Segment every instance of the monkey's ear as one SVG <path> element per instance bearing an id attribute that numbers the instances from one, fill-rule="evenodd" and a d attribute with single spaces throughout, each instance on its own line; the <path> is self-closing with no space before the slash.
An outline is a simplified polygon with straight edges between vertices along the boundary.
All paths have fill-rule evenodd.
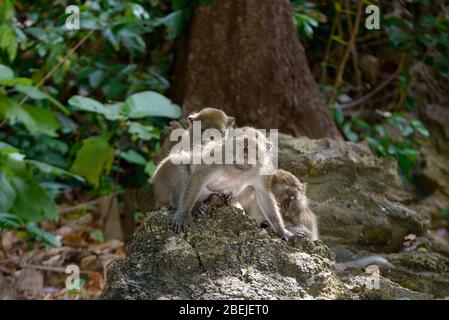
<path id="1" fill-rule="evenodd" d="M 227 127 L 230 128 L 234 128 L 235 122 L 236 118 L 235 120 L 235 117 L 228 117 Z"/>
<path id="2" fill-rule="evenodd" d="M 197 113 L 194 113 L 190 114 L 187 118 L 190 124 L 194 123 L 192 122 L 195 121 L 197 117 Z"/>

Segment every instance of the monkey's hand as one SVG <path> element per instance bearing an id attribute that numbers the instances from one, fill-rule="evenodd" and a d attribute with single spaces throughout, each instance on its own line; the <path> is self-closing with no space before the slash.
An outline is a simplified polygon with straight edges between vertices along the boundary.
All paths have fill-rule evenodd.
<path id="1" fill-rule="evenodd" d="M 288 241 L 289 240 L 295 236 L 296 235 L 291 232 L 287 230 L 285 230 L 283 237 L 282 235 L 282 240 Z"/>
<path id="2" fill-rule="evenodd" d="M 233 193 L 231 192 L 227 193 L 228 194 L 224 193 L 221 193 L 220 196 L 222 197 L 225 204 L 226 205 L 231 205 L 233 197 Z"/>
<path id="3" fill-rule="evenodd" d="M 198 216 L 202 216 L 206 215 L 206 214 L 209 210 L 209 205 L 207 203 L 203 202 L 197 202 L 195 205 L 194 209 L 194 213 Z"/>

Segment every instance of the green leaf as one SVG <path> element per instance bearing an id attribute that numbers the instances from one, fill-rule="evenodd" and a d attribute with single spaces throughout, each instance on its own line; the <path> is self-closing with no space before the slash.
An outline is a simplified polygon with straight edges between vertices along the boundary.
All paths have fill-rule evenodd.
<path id="1" fill-rule="evenodd" d="M 410 171 L 411 165 L 411 163 L 407 156 L 403 155 L 405 154 L 398 153 L 397 156 L 398 163 L 401 170 L 406 179 L 410 180 L 411 175 Z"/>
<path id="2" fill-rule="evenodd" d="M 144 140 L 159 139 L 160 134 L 159 134 L 158 130 L 154 127 L 153 126 L 143 125 L 137 122 L 127 122 L 128 128 L 128 132 L 133 135 L 136 135 L 139 139 Z"/>
<path id="3" fill-rule="evenodd" d="M 120 103 L 109 105 L 105 105 L 93 99 L 86 97 L 78 96 L 74 96 L 69 99 L 69 104 L 81 110 L 100 114 L 104 116 L 109 120 L 116 120 L 124 117 L 120 114 L 123 112 L 124 104 Z"/>
<path id="4" fill-rule="evenodd" d="M 50 233 L 47 232 L 38 227 L 35 223 L 29 223 L 27 227 L 27 231 L 32 235 L 40 239 L 44 242 L 52 246 L 57 247 L 61 247 L 61 244 L 59 239 L 55 236 Z"/>
<path id="5" fill-rule="evenodd" d="M 16 37 L 16 35 L 12 27 L 8 24 L 4 23 L 5 24 L 0 25 L 0 50 L 1 50 L 5 51 L 8 56 L 10 62 L 11 62 L 15 59 L 17 52 L 18 47 L 18 43 Z"/>
<path id="6" fill-rule="evenodd" d="M 344 121 L 344 114 L 342 110 L 339 106 L 334 106 L 333 110 L 333 114 L 335 122 L 339 125 L 342 125 Z"/>
<path id="7" fill-rule="evenodd" d="M 54 113 L 50 110 L 42 108 L 37 108 L 30 105 L 24 105 L 20 108 L 30 116 L 31 122 L 24 123 L 28 130 L 32 133 L 38 132 L 54 137 L 59 135 L 55 132 L 62 127 Z M 28 119 L 28 117 L 25 118 Z"/>
<path id="8" fill-rule="evenodd" d="M 80 176 L 68 171 L 57 167 L 50 164 L 39 161 L 33 160 L 26 160 L 28 161 L 26 162 L 35 167 L 42 172 L 55 176 L 65 176 L 73 178 L 81 182 L 82 182 L 86 181 Z"/>
<path id="9" fill-rule="evenodd" d="M 142 5 L 135 3 L 131 3 L 129 4 L 131 11 L 136 18 L 141 19 L 149 19 L 150 16 L 149 15 Z"/>
<path id="10" fill-rule="evenodd" d="M 165 25 L 167 29 L 168 37 L 169 41 L 173 41 L 178 37 L 181 35 L 185 23 L 185 19 L 183 10 L 179 10 L 171 13 L 166 16 L 160 20 L 160 24 L 161 23 Z"/>
<path id="11" fill-rule="evenodd" d="M 350 122 L 346 122 L 343 127 L 343 131 L 348 140 L 352 141 L 354 142 L 358 140 L 358 135 L 353 131 L 352 131 L 351 127 L 351 123 Z"/>
<path id="12" fill-rule="evenodd" d="M 414 121 L 411 121 L 412 126 L 416 129 L 421 136 L 425 137 L 429 137 L 430 135 L 429 131 L 427 129 L 423 124 L 421 121 L 417 120 L 412 120 Z"/>
<path id="13" fill-rule="evenodd" d="M 146 91 L 144 92 L 136 93 L 127 98 L 125 102 L 126 106 L 125 109 L 129 118 L 141 118 L 149 116 L 164 117 L 174 119 L 178 119 L 181 115 L 181 110 L 179 106 L 171 102 L 171 100 L 156 92 L 150 91 Z"/>
<path id="14" fill-rule="evenodd" d="M 58 212 L 52 197 L 48 193 L 41 185 L 32 179 L 25 177 L 14 176 L 10 178 L 11 184 L 16 193 L 16 197 L 13 205 L 10 211 L 20 217 L 27 221 L 39 221 L 43 219 L 48 220 L 55 220 L 58 216 Z"/>
<path id="15" fill-rule="evenodd" d="M 96 71 L 90 74 L 89 77 L 89 83 L 92 88 L 96 88 L 102 83 L 106 76 L 103 70 L 96 70 Z"/>
<path id="16" fill-rule="evenodd" d="M 1 148 L 0 152 L 2 163 L 3 168 L 15 175 L 25 175 L 26 171 L 25 160 L 24 162 L 25 155 L 21 153 L 15 148 Z M 1 143 L 0 145 L 0 146 L 4 143 Z"/>
<path id="17" fill-rule="evenodd" d="M 10 80 L 14 78 L 14 72 L 8 67 L 4 65 L 0 64 L 0 80 L 2 81 L 6 80 Z"/>
<path id="18" fill-rule="evenodd" d="M 134 150 L 133 149 L 129 149 L 128 151 L 119 153 L 119 156 L 128 162 L 131 163 L 144 166 L 147 164 L 147 160 L 140 154 Z"/>
<path id="19" fill-rule="evenodd" d="M 359 118 L 355 118 L 351 121 L 353 121 L 354 125 L 361 129 L 369 129 L 371 128 L 369 124 L 365 121 Z"/>
<path id="20" fill-rule="evenodd" d="M 17 91 L 22 93 L 28 96 L 33 99 L 38 100 L 42 100 L 47 98 L 47 94 L 46 94 L 37 88 L 31 85 L 19 85 L 21 84 L 17 85 L 16 84 L 15 88 Z"/>
<path id="21" fill-rule="evenodd" d="M 332 40 L 336 42 L 346 46 L 348 43 L 348 42 L 344 40 L 341 36 L 335 35 L 334 35 L 330 38 L 332 38 Z"/>
<path id="22" fill-rule="evenodd" d="M 0 80 L 0 85 L 8 86 L 25 85 L 31 85 L 33 81 L 32 80 L 32 79 L 21 77 L 17 78 L 13 78 L 5 80 Z M 1 69 L 0 71 L 0 79 L 2 78 Z"/>
<path id="23" fill-rule="evenodd" d="M 113 147 L 109 145 L 107 136 L 98 136 L 98 137 L 94 137 L 83 140 L 83 144 L 76 157 L 75 161 L 72 166 L 71 171 L 85 178 L 90 183 L 96 187 L 99 187 L 99 179 L 103 171 L 108 175 L 114 159 L 115 151 Z"/>
<path id="24" fill-rule="evenodd" d="M 156 169 L 156 166 L 153 161 L 148 161 L 148 162 L 145 167 L 144 171 L 150 176 L 152 176 L 152 175 Z"/>
<path id="25" fill-rule="evenodd" d="M 4 0 L 0 5 L 0 21 L 8 21 L 13 19 L 15 15 L 15 10 L 13 5 L 10 0 Z"/>
<path id="26" fill-rule="evenodd" d="M 37 108 L 27 104 L 21 106 L 13 99 L 7 98 L 0 100 L 0 117 L 5 118 L 6 116 L 11 126 L 18 122 L 23 124 L 30 133 L 42 133 L 51 136 L 57 136 L 56 132 L 61 126 L 55 115 L 50 110 L 42 108 Z"/>
<path id="27" fill-rule="evenodd" d="M 14 200 L 16 196 L 16 194 L 8 179 L 8 177 L 6 173 L 2 171 L 0 173 L 0 212 L 8 212 L 11 208 L 14 202 Z"/>
<path id="28" fill-rule="evenodd" d="M 8 229 L 19 228 L 23 225 L 23 221 L 18 217 L 15 215 L 10 214 L 6 213 L 0 213 L 0 229 Z"/>
<path id="29" fill-rule="evenodd" d="M 189 0 L 172 0 L 171 3 L 171 9 L 174 11 L 180 10 L 182 9 L 188 4 Z"/>
<path id="30" fill-rule="evenodd" d="M 71 112 L 63 105 L 58 101 L 46 93 L 31 85 L 25 85 L 19 84 L 14 87 L 17 91 L 22 93 L 33 99 L 38 100 L 43 100 L 45 99 L 52 103 L 55 106 L 62 112 L 67 115 Z"/>

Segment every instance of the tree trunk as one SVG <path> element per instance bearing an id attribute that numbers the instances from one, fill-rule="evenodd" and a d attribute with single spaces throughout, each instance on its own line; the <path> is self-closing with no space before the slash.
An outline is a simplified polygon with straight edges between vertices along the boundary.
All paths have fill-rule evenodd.
<path id="1" fill-rule="evenodd" d="M 219 107 L 228 114 L 236 117 L 238 126 L 250 125 L 260 129 L 275 129 L 298 136 L 303 135 L 313 138 L 329 137 L 340 138 L 340 134 L 327 111 L 325 102 L 310 72 L 305 54 L 293 24 L 291 8 L 288 0 L 214 0 L 213 5 L 197 7 L 189 29 L 180 40 L 175 67 L 172 98 L 183 107 L 184 116 L 205 107 Z"/>

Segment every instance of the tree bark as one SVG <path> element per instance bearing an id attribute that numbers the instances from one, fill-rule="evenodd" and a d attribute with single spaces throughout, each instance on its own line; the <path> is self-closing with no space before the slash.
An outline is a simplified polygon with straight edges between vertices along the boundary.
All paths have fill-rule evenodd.
<path id="1" fill-rule="evenodd" d="M 288 0 L 215 0 L 212 5 L 198 7 L 193 17 L 190 28 L 180 39 L 175 66 L 172 96 L 173 100 L 183 106 L 184 116 L 205 107 L 216 107 L 235 117 L 239 126 L 250 125 L 260 129 L 274 129 L 297 136 L 304 135 L 313 138 L 331 137 L 342 138 L 329 114 L 323 97 L 319 91 L 310 71 L 304 51 L 293 24 L 291 8 Z"/>

